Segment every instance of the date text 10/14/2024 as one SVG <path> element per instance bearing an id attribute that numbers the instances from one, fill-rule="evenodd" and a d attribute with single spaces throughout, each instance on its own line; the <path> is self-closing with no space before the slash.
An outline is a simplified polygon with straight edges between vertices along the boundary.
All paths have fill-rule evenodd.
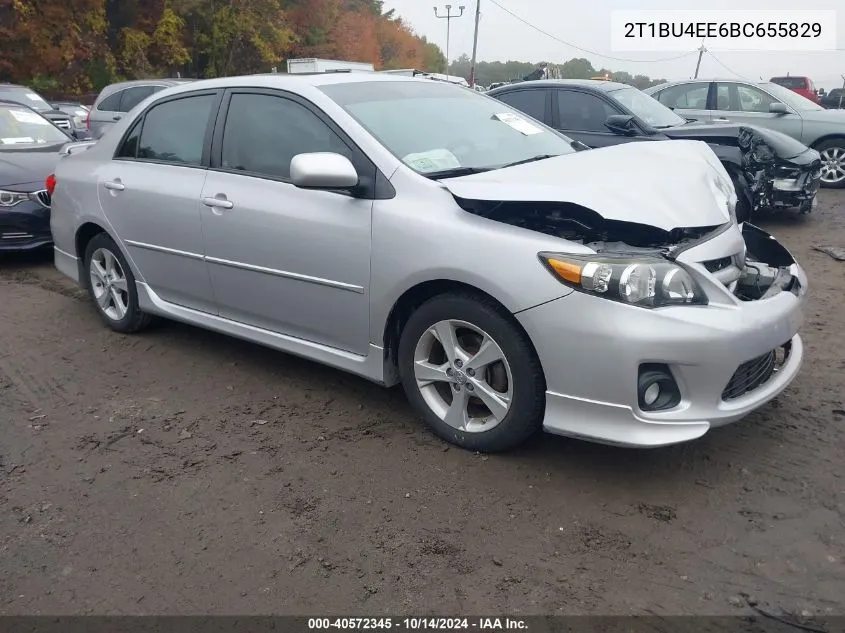
<path id="1" fill-rule="evenodd" d="M 455 618 L 425 617 L 391 618 L 380 617 L 376 618 L 308 618 L 308 631 L 340 629 L 345 630 L 387 630 L 391 629 L 412 631 L 423 630 L 473 630 L 480 631 L 515 630 L 527 631 L 528 627 L 526 622 L 522 619 L 502 617 Z"/>

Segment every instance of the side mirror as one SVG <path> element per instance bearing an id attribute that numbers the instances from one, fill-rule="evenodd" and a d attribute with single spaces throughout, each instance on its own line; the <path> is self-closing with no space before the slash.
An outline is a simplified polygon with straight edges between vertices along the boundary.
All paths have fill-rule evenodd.
<path id="1" fill-rule="evenodd" d="M 349 159 L 342 155 L 334 153 L 305 153 L 294 156 L 290 165 L 290 175 L 292 183 L 299 188 L 308 189 L 324 189 L 328 190 L 347 189 L 356 187 L 359 182 L 359 176 L 355 168 Z"/>
<path id="2" fill-rule="evenodd" d="M 610 115 L 605 122 L 605 126 L 614 133 L 628 136 L 636 133 L 636 128 L 634 124 L 634 116 L 630 115 Z"/>
<path id="3" fill-rule="evenodd" d="M 770 103 L 769 110 L 770 113 L 779 114 L 787 114 L 788 110 L 785 104 L 778 102 Z"/>
<path id="4" fill-rule="evenodd" d="M 570 144 L 572 148 L 576 151 L 580 151 L 589 150 L 590 148 L 589 146 L 581 142 L 576 140 L 572 140 Z"/>

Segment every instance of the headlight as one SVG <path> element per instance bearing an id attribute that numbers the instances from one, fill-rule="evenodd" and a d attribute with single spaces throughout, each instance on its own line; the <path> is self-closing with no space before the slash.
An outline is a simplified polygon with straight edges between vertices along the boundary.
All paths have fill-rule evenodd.
<path id="1" fill-rule="evenodd" d="M 31 200 L 30 195 L 27 193 L 15 192 L 0 190 L 0 207 L 12 207 L 22 202 Z"/>
<path id="2" fill-rule="evenodd" d="M 637 306 L 651 308 L 679 305 L 707 305 L 706 296 L 692 277 L 684 268 L 659 258 L 642 258 L 595 256 L 582 256 L 552 253 L 540 253 L 539 257 L 546 267 L 563 283 L 586 293 Z"/>

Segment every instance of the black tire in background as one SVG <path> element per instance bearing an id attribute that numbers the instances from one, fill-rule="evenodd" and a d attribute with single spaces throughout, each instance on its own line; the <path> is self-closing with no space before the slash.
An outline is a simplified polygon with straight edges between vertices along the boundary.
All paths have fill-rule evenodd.
<path id="1" fill-rule="evenodd" d="M 840 137 L 821 142 L 814 147 L 820 154 L 824 154 L 826 150 L 839 150 L 839 156 L 845 156 L 845 138 Z M 825 182 L 824 179 L 821 183 L 822 187 L 838 189 L 845 188 L 845 174 L 842 178 L 835 182 Z M 840 163 L 843 169 L 845 169 L 845 158 L 842 158 L 843 163 Z"/>

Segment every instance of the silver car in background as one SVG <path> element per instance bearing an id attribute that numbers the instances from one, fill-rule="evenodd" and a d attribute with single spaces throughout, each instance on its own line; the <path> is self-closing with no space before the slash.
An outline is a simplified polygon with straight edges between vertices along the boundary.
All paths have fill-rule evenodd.
<path id="1" fill-rule="evenodd" d="M 822 160 L 821 184 L 826 187 L 845 188 L 845 110 L 829 110 L 787 88 L 771 82 L 754 83 L 740 80 L 700 80 L 694 79 L 666 83 L 651 87 L 644 91 L 682 116 L 706 122 L 730 122 L 755 125 L 779 131 L 818 151 Z"/>
<path id="2" fill-rule="evenodd" d="M 177 79 L 145 79 L 116 83 L 105 87 L 99 94 L 87 118 L 88 131 L 93 139 L 99 139 L 107 129 L 149 96 L 166 88 L 193 80 Z"/>
<path id="3" fill-rule="evenodd" d="M 680 141 L 633 144 L 580 152 L 569 139 L 488 96 L 448 83 L 383 75 L 333 74 L 291 77 L 276 75 L 225 78 L 171 88 L 152 96 L 87 149 L 62 158 L 56 172 L 52 218 L 57 268 L 86 287 L 103 322 L 118 333 L 137 332 L 155 315 L 187 322 L 318 361 L 390 387 L 401 382 L 413 407 L 440 437 L 472 450 L 495 451 L 514 447 L 542 426 L 549 432 L 631 447 L 653 447 L 696 439 L 714 427 L 738 420 L 780 393 L 798 373 L 804 354 L 799 329 L 807 284 L 804 272 L 785 249 L 767 233 L 735 220 L 736 195 L 725 169 L 704 142 Z"/>

